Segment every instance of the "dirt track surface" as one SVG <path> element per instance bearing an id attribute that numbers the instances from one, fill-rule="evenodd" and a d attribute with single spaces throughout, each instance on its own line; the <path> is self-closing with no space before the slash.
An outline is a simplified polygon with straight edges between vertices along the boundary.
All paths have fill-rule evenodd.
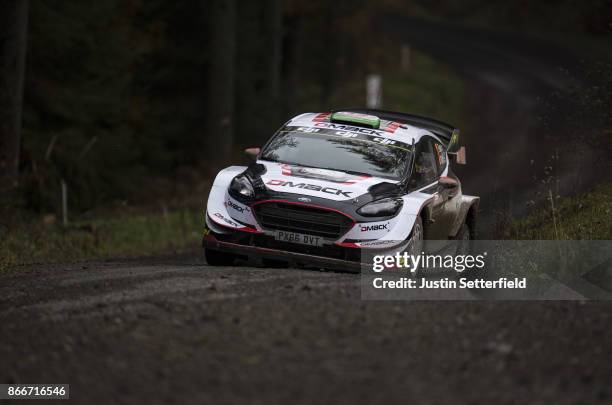
<path id="1" fill-rule="evenodd" d="M 608 403 L 612 397 L 612 334 L 609 304 L 566 302 L 549 303 L 475 302 L 378 302 L 361 300 L 359 276 L 303 270 L 207 267 L 197 255 L 155 260 L 49 266 L 6 275 L 0 279 L 0 381 L 4 383 L 70 383 L 73 401 L 92 404 L 125 403 L 361 403 L 365 402 L 468 403 Z"/>

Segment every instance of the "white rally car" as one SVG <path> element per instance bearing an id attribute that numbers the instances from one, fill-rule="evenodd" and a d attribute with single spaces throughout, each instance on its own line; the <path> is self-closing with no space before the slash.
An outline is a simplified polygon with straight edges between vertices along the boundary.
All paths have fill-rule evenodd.
<path id="1" fill-rule="evenodd" d="M 291 119 L 261 148 L 251 148 L 246 151 L 254 160 L 249 166 L 231 166 L 218 173 L 208 199 L 203 245 L 209 265 L 231 265 L 238 259 L 257 259 L 272 264 L 286 263 L 295 266 L 309 266 L 342 270 L 358 270 L 362 268 L 364 252 L 405 252 L 420 253 L 424 239 L 435 241 L 468 241 L 474 238 L 479 197 L 463 195 L 460 182 L 451 170 L 451 162 L 465 163 L 465 149 L 458 145 L 458 130 L 452 126 L 433 119 L 408 114 L 375 110 L 352 109 L 345 111 L 302 114 Z"/>

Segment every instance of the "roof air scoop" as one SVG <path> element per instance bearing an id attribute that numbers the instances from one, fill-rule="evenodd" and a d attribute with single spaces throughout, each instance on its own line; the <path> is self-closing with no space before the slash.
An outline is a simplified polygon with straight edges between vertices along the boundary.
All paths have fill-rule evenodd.
<path id="1" fill-rule="evenodd" d="M 340 123 L 369 128 L 375 129 L 379 129 L 380 125 L 380 118 L 374 115 L 352 112 L 342 111 L 340 112 L 334 112 L 331 116 L 330 121 L 333 123 Z"/>

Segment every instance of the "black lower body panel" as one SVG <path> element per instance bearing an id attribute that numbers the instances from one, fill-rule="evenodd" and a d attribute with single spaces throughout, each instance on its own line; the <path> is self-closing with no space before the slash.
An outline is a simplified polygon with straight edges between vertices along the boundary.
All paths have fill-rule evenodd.
<path id="1" fill-rule="evenodd" d="M 283 261 L 294 267 L 312 267 L 359 273 L 367 265 L 360 261 L 361 257 L 359 249 L 345 248 L 337 246 L 326 246 L 317 248 L 278 242 L 269 236 L 261 235 L 217 235 L 211 233 L 203 238 L 203 247 L 207 249 L 216 250 L 256 259 L 269 259 Z"/>

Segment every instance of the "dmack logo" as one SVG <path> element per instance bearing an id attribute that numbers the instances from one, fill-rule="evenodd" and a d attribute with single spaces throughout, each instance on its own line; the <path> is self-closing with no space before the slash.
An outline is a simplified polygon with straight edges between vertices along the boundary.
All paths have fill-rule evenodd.
<path id="1" fill-rule="evenodd" d="M 373 231 L 382 230 L 388 230 L 388 225 L 390 224 L 386 223 L 388 224 L 384 224 L 372 225 L 368 226 L 360 225 L 360 228 L 361 232 Z"/>
<path id="2" fill-rule="evenodd" d="M 228 207 L 230 207 L 239 212 L 242 213 L 244 212 L 245 208 L 248 210 L 248 208 L 244 207 L 242 207 L 234 203 L 230 200 L 227 200 L 226 203 Z"/>
<path id="3" fill-rule="evenodd" d="M 305 189 L 307 190 L 318 191 L 325 193 L 337 195 L 342 195 L 350 199 L 351 192 L 347 191 L 343 191 L 339 189 L 331 187 L 323 187 L 316 185 L 304 183 L 294 183 L 290 181 L 276 180 L 271 180 L 266 183 L 267 185 L 276 186 Z"/>

